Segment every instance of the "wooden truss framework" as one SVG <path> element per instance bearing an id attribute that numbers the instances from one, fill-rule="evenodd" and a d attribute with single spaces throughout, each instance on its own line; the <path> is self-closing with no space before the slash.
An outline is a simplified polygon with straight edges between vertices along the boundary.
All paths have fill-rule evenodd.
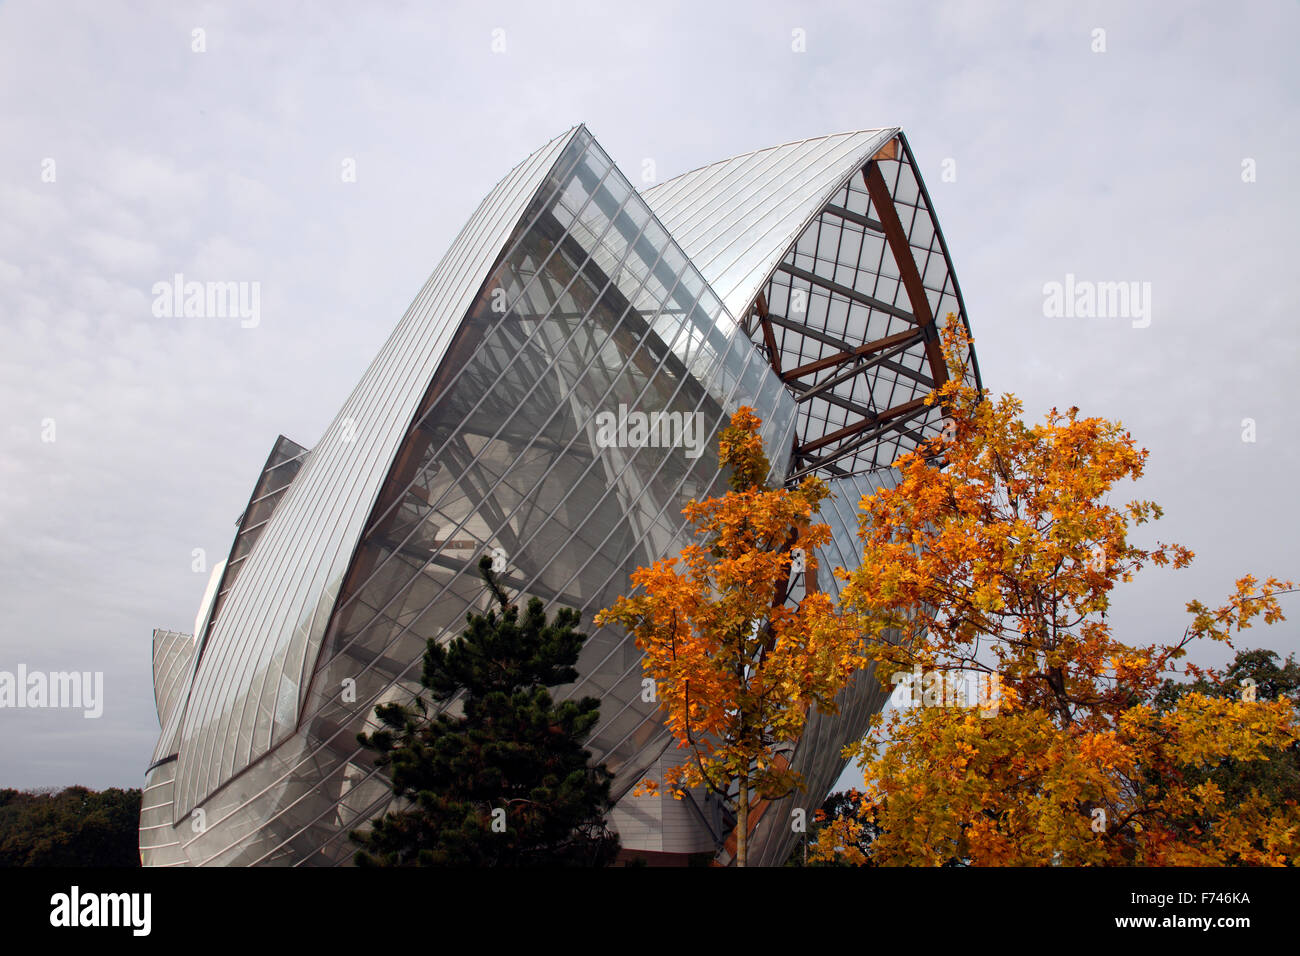
<path id="1" fill-rule="evenodd" d="M 947 380 L 948 373 L 929 300 L 905 231 L 879 163 L 900 158 L 899 142 L 894 138 L 860 170 L 876 219 L 831 203 L 820 212 L 882 236 L 898 269 L 910 311 L 783 261 L 777 271 L 827 293 L 907 321 L 911 328 L 857 345 L 770 311 L 765 295 L 760 292 L 747 319 L 756 320 L 771 367 L 802 404 L 817 399 L 845 409 L 850 415 L 846 425 L 813 438 L 796 436 L 790 477 L 793 481 L 817 469 L 833 476 L 849 474 L 835 463 L 880 441 L 886 436 L 899 431 L 919 442 L 922 436 L 909 429 L 930 412 L 922 393 L 886 408 L 872 408 L 844 397 L 835 387 L 854 378 L 871 374 L 875 368 L 886 368 L 928 392 Z M 775 332 L 778 327 L 835 349 L 824 357 L 792 368 L 784 368 Z M 923 350 L 929 375 L 899 362 L 900 356 L 919 347 Z M 833 369 L 834 373 L 812 384 L 809 378 Z"/>

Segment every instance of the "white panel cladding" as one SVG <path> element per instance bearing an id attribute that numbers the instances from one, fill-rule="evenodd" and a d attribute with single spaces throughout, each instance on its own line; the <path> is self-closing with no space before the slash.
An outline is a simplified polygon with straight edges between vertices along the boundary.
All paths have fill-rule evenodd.
<path id="1" fill-rule="evenodd" d="M 836 191 L 900 130 L 894 127 L 839 134 L 759 150 L 693 170 L 643 192 L 646 201 L 721 298 L 732 316 L 742 317 L 788 249 Z"/>
<path id="2" fill-rule="evenodd" d="M 153 669 L 155 700 L 160 725 L 166 725 L 178 701 L 188 686 L 184 678 L 189 674 L 194 646 L 193 635 L 156 628 L 153 635 Z"/>
<path id="3" fill-rule="evenodd" d="M 703 789 L 694 790 L 688 798 L 676 799 L 665 789 L 658 793 L 638 795 L 626 794 L 618 803 L 610 815 L 610 823 L 616 829 L 624 848 L 656 852 L 681 853 L 713 853 L 718 841 L 704 815 L 709 812 Z M 666 772 L 684 761 L 683 752 L 670 745 L 653 764 L 646 776 L 661 782 Z"/>

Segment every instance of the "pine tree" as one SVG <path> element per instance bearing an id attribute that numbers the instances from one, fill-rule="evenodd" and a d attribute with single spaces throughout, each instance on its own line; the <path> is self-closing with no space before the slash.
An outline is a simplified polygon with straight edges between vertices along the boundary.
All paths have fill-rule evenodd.
<path id="1" fill-rule="evenodd" d="M 546 689 L 576 680 L 574 665 L 587 637 L 575 629 L 581 619 L 577 611 L 562 607 L 549 622 L 539 599 L 531 599 L 522 618 L 493 575 L 489 558 L 478 565 L 499 609 L 468 616 L 465 634 L 444 646 L 431 640 L 425 653 L 422 682 L 437 708 L 430 708 L 421 694 L 410 706 L 393 703 L 375 709 L 385 727 L 357 739 L 378 754 L 375 762 L 387 771 L 398 805 L 363 831 L 351 836 L 361 847 L 355 859 L 362 866 L 604 866 L 615 860 L 619 838 L 606 827 L 612 777 L 603 764 L 593 767 L 582 740 L 598 719 L 599 701 L 592 697 L 555 703 Z M 463 712 L 456 714 L 455 699 L 463 694 Z"/>

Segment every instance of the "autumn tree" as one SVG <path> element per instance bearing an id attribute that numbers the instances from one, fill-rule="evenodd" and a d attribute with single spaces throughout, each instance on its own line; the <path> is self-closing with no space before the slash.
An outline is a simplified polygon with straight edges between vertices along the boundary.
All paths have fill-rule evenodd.
<path id="1" fill-rule="evenodd" d="M 1142 547 L 1130 532 L 1162 516 L 1155 502 L 1140 500 L 1112 506 L 1107 496 L 1120 482 L 1140 478 L 1148 456 L 1120 424 L 1053 409 L 1042 424 L 1027 425 L 1016 398 L 983 399 L 963 373 L 969 342 L 951 314 L 942 337 L 951 377 L 926 399 L 946 412 L 943 434 L 897 461 L 899 481 L 862 502 L 863 559 L 840 594 L 843 606 L 880 634 L 895 627 L 901 638 L 867 645 L 878 674 L 973 675 L 996 692 L 996 707 L 920 706 L 895 709 L 854 752 L 862 762 L 868 788 L 862 812 L 825 829 L 818 853 L 854 845 L 858 826 L 877 827 L 870 851 L 874 862 L 913 864 L 1176 864 L 1279 863 L 1300 858 L 1300 818 L 1294 793 L 1282 800 L 1254 789 L 1230 799 L 1204 770 L 1229 760 L 1248 765 L 1295 743 L 1298 717 L 1290 700 L 1241 700 L 1189 691 L 1162 709 L 1155 696 L 1193 641 L 1225 641 L 1260 618 L 1269 624 L 1282 618 L 1277 594 L 1291 583 L 1244 576 L 1224 606 L 1187 605 L 1193 619 L 1182 636 L 1167 642 L 1122 642 L 1106 620 L 1113 588 L 1148 565 L 1184 568 L 1194 555 L 1176 543 Z M 943 694 L 922 704 L 954 702 Z"/>
<path id="2" fill-rule="evenodd" d="M 497 607 L 482 614 L 468 614 L 465 634 L 445 645 L 428 641 L 421 683 L 441 712 L 433 713 L 421 694 L 412 704 L 389 703 L 375 709 L 382 728 L 358 737 L 388 774 L 398 804 L 364 831 L 350 834 L 360 846 L 356 863 L 365 866 L 600 866 L 612 863 L 619 849 L 619 838 L 606 826 L 612 776 L 603 765 L 593 766 L 582 742 L 599 717 L 599 701 L 592 697 L 555 703 L 547 689 L 577 680 L 575 665 L 586 636 L 577 630 L 579 612 L 563 607 L 549 620 L 539 599 L 531 599 L 523 613 L 506 595 L 485 557 L 478 565 Z M 460 700 L 460 714 L 449 707 Z"/>
<path id="3" fill-rule="evenodd" d="M 1278 653 L 1265 649 L 1241 649 L 1222 670 L 1188 667 L 1194 679 L 1189 681 L 1166 680 L 1155 696 L 1154 707 L 1163 713 L 1176 710 L 1180 702 L 1190 694 L 1247 702 L 1286 699 L 1295 704 L 1300 701 L 1300 666 L 1291 654 L 1280 665 Z M 1265 751 L 1262 759 L 1245 761 L 1230 755 L 1215 763 L 1194 764 L 1180 768 L 1182 785 L 1198 786 L 1212 784 L 1222 795 L 1227 806 L 1248 802 L 1255 793 L 1275 805 L 1300 795 L 1300 741 L 1292 739 L 1288 744 Z M 1212 821 L 1200 819 L 1185 822 L 1185 826 L 1207 831 Z M 1151 786 L 1159 786 L 1161 781 L 1152 779 Z"/>
<path id="4" fill-rule="evenodd" d="M 743 406 L 720 435 L 719 467 L 730 470 L 728 494 L 689 503 L 684 511 L 700 541 L 631 575 L 634 591 L 597 616 L 597 622 L 625 625 L 644 653 L 644 673 L 653 679 L 668 726 L 680 748 L 690 750 L 686 762 L 665 774 L 664 785 L 678 798 L 686 789 L 704 785 L 734 809 L 737 822 L 737 866 L 746 866 L 750 809 L 755 800 L 779 798 L 802 784 L 777 750 L 800 736 L 812 706 L 833 713 L 835 696 L 861 664 L 858 635 L 843 625 L 830 599 L 816 588 L 816 549 L 829 542 L 829 527 L 812 520 L 829 491 L 823 482 L 811 476 L 792 489 L 770 487 L 766 482 L 769 466 L 759 434 L 760 418 Z M 799 600 L 792 600 L 791 577 L 802 573 L 805 587 Z M 642 789 L 654 792 L 660 782 L 648 779 Z"/>
<path id="5" fill-rule="evenodd" d="M 864 819 L 863 793 L 855 789 L 830 793 L 816 811 L 808 831 L 793 849 L 785 864 L 789 867 L 872 866 L 871 845 L 879 832 L 878 827 Z M 843 838 L 848 832 L 843 823 L 851 820 L 855 824 L 847 842 L 840 845 L 835 853 L 810 854 L 810 847 L 818 842 L 823 831 L 829 827 L 839 827 L 836 833 L 827 835 Z"/>

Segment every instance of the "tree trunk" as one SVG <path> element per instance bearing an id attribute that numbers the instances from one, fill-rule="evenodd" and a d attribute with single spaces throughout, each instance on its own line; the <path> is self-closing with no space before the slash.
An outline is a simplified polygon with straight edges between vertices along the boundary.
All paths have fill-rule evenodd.
<path id="1" fill-rule="evenodd" d="M 741 868 L 747 865 L 748 820 L 749 814 L 748 775 L 744 774 L 740 778 L 738 817 L 737 848 L 736 865 Z"/>

